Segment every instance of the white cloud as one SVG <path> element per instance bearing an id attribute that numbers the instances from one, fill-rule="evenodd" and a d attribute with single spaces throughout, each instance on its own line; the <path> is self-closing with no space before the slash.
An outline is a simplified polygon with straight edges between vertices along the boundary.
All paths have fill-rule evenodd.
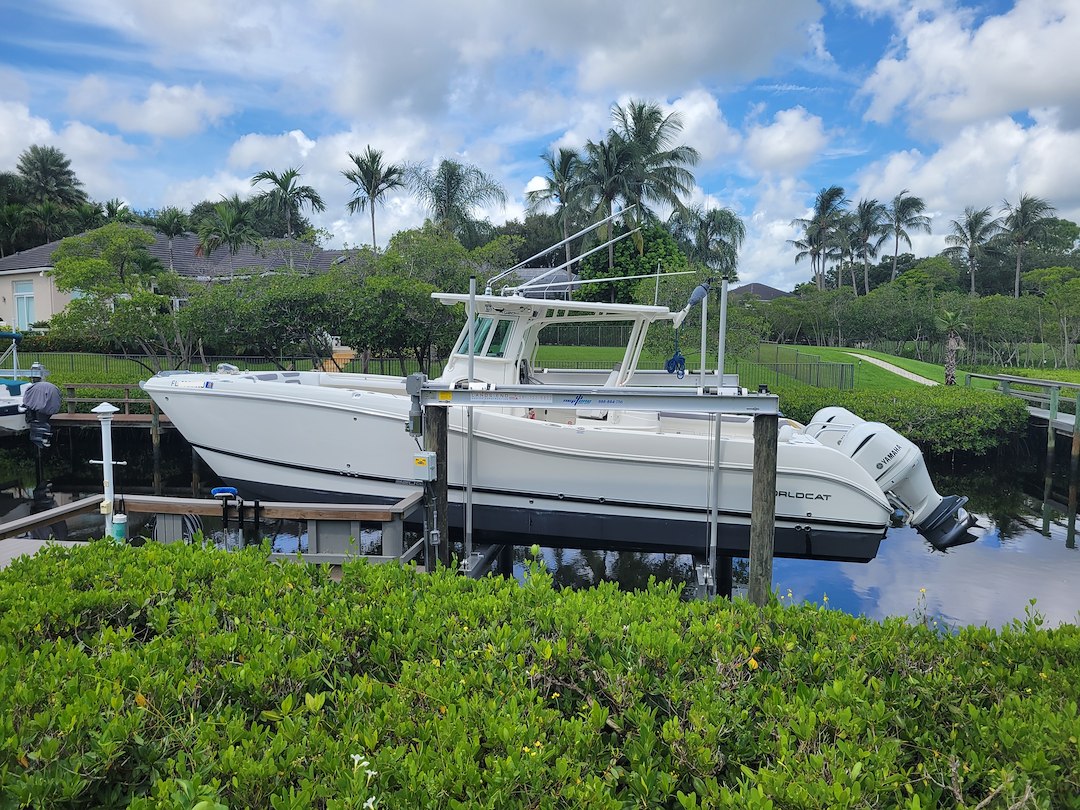
<path id="1" fill-rule="evenodd" d="M 1080 6 L 1073 0 L 1020 0 L 1005 14 L 989 17 L 976 26 L 970 10 L 951 10 L 928 14 L 912 9 L 899 17 L 904 48 L 881 60 L 861 90 L 870 97 L 867 120 L 888 123 L 901 109 L 907 109 L 915 120 L 939 132 L 988 117 L 1046 106 L 1060 106 L 1072 126 L 1080 125 L 1080 81 L 1076 80 L 1075 49 L 1080 37 Z"/>
<path id="2" fill-rule="evenodd" d="M 808 166 L 827 144 L 828 140 L 822 119 L 809 113 L 801 106 L 777 112 L 771 124 L 762 126 L 753 126 L 747 134 L 744 152 L 748 163 L 761 173 L 796 173 Z"/>
<path id="3" fill-rule="evenodd" d="M 725 120 L 716 98 L 711 94 L 702 90 L 693 90 L 673 102 L 671 108 L 681 116 L 684 126 L 680 141 L 696 147 L 699 152 L 702 166 L 712 165 L 719 158 L 733 153 L 738 149 L 741 139 L 739 133 L 730 127 Z"/>
<path id="4" fill-rule="evenodd" d="M 73 87 L 69 95 L 69 106 L 73 112 L 98 120 L 114 124 L 122 131 L 143 133 L 165 137 L 185 137 L 199 132 L 231 112 L 231 104 L 224 99 L 208 93 L 201 84 L 186 87 L 155 82 L 150 85 L 143 100 L 135 100 L 124 95 L 124 90 L 115 83 L 99 75 L 90 75 Z"/>
<path id="5" fill-rule="evenodd" d="M 1016 199 L 1022 192 L 1044 197 L 1057 207 L 1059 215 L 1075 221 L 1080 219 L 1080 167 L 1073 158 L 1080 150 L 1080 132 L 1060 130 L 1051 116 L 1026 129 L 1008 117 L 968 126 L 928 156 L 917 150 L 899 151 L 869 165 L 859 176 L 855 197 L 876 198 L 887 202 L 904 187 L 925 200 L 929 211 L 941 213 L 935 219 L 933 236 L 911 235 L 916 253 L 931 255 L 943 249 L 949 221 L 958 217 L 966 206 L 991 206 L 996 212 L 1004 199 Z"/>
<path id="6" fill-rule="evenodd" d="M 8 101 L 0 101 L 0 166 L 7 170 L 13 170 L 20 154 L 32 144 L 49 142 L 53 137 L 52 127 L 47 120 L 32 115 L 27 105 L 20 102 Z"/>

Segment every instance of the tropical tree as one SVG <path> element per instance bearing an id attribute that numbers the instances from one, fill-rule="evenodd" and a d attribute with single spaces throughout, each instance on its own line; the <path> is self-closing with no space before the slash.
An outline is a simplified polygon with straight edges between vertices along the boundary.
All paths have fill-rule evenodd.
<path id="1" fill-rule="evenodd" d="M 16 248 L 16 236 L 23 228 L 23 208 L 15 204 L 0 205 L 0 258 L 6 256 L 8 252 L 13 252 Z"/>
<path id="2" fill-rule="evenodd" d="M 803 228 L 803 239 L 793 240 L 789 243 L 799 250 L 795 258 L 796 263 L 803 258 L 810 258 L 811 267 L 818 289 L 824 289 L 824 271 L 828 247 L 834 232 L 840 225 L 847 202 L 843 187 L 834 185 L 820 190 L 816 196 L 813 210 L 810 217 L 792 220 L 792 226 Z"/>
<path id="3" fill-rule="evenodd" d="M 613 216 L 615 201 L 628 202 L 634 195 L 632 172 L 634 157 L 633 150 L 619 134 L 611 132 L 607 139 L 596 142 L 589 140 L 585 145 L 581 176 L 580 190 L 584 198 L 592 201 L 592 213 L 597 220 Z M 608 270 L 614 270 L 614 245 L 608 245 Z M 608 225 L 601 230 L 602 237 L 606 238 Z"/>
<path id="4" fill-rule="evenodd" d="M 174 258 L 173 247 L 175 238 L 190 232 L 191 224 L 186 213 L 182 209 L 170 206 L 162 209 L 154 219 L 153 228 L 167 238 L 169 251 L 169 269 L 174 271 Z"/>
<path id="5" fill-rule="evenodd" d="M 1016 259 L 1014 289 L 1014 297 L 1019 299 L 1022 258 L 1024 247 L 1041 234 L 1049 217 L 1055 212 L 1055 208 L 1045 199 L 1022 193 L 1015 205 L 1004 200 L 1002 211 L 1004 215 L 1003 230 L 1005 238 L 1012 243 L 1016 251 Z"/>
<path id="6" fill-rule="evenodd" d="M 101 203 L 88 201 L 80 204 L 72 210 L 72 220 L 76 233 L 83 233 L 101 227 L 105 222 L 105 211 Z"/>
<path id="7" fill-rule="evenodd" d="M 25 192 L 29 201 L 38 203 L 51 202 L 59 206 L 72 207 L 87 200 L 87 196 L 81 188 L 82 184 L 77 178 L 70 165 L 70 161 L 61 150 L 51 146 L 32 145 L 20 155 L 17 165 L 18 172 L 23 181 Z"/>
<path id="8" fill-rule="evenodd" d="M 435 169 L 419 165 L 410 166 L 406 171 L 408 182 L 429 212 L 433 223 L 438 227 L 467 241 L 476 228 L 474 213 L 478 207 L 490 203 L 505 205 L 507 198 L 506 192 L 498 182 L 475 166 L 447 158 L 440 161 Z"/>
<path id="9" fill-rule="evenodd" d="M 863 271 L 864 294 L 869 294 L 869 263 L 871 258 L 876 258 L 878 251 L 889 233 L 885 222 L 887 214 L 885 206 L 876 199 L 861 199 L 852 213 L 852 244 L 854 255 L 863 260 Z"/>
<path id="10" fill-rule="evenodd" d="M 681 210 L 676 209 L 669 218 L 668 226 L 689 260 L 705 266 L 731 281 L 737 279 L 738 252 L 745 238 L 745 224 L 730 208 L 705 209 L 699 205 Z"/>
<path id="11" fill-rule="evenodd" d="M 292 223 L 294 215 L 298 214 L 305 203 L 314 212 L 325 211 L 325 205 L 321 197 L 313 187 L 299 184 L 300 168 L 292 167 L 279 174 L 270 170 L 261 171 L 252 177 L 251 183 L 253 187 L 265 182 L 270 182 L 270 188 L 258 197 L 259 204 L 264 205 L 269 212 L 279 211 L 283 213 L 285 218 L 287 239 L 293 237 Z"/>
<path id="12" fill-rule="evenodd" d="M 43 243 L 47 243 L 69 232 L 71 217 L 70 210 L 51 200 L 46 200 L 26 206 L 22 211 L 22 219 L 23 227 L 28 231 L 39 235 Z"/>
<path id="13" fill-rule="evenodd" d="M 957 350 L 963 347 L 962 333 L 968 330 L 968 326 L 961 313 L 957 311 L 943 310 L 935 319 L 935 325 L 945 336 L 945 385 L 956 385 Z"/>
<path id="14" fill-rule="evenodd" d="M 241 199 L 235 194 L 213 206 L 212 213 L 200 221 L 196 230 L 199 240 L 199 251 L 208 256 L 221 246 L 228 247 L 231 255 L 235 255 L 245 244 L 255 244 L 258 239 L 258 234 L 253 225 L 254 214 L 252 201 Z"/>
<path id="15" fill-rule="evenodd" d="M 534 214 L 541 208 L 548 205 L 554 205 L 556 220 L 561 227 L 567 266 L 571 261 L 571 246 L 568 240 L 571 225 L 581 214 L 580 184 L 581 180 L 581 157 L 577 151 L 563 147 L 559 151 L 557 155 L 549 151 L 541 156 L 547 169 L 543 186 L 527 192 L 526 199 L 529 211 Z"/>
<path id="16" fill-rule="evenodd" d="M 888 231 L 894 238 L 894 254 L 892 274 L 890 280 L 895 280 L 897 273 L 897 258 L 899 254 L 899 245 L 902 240 L 907 246 L 911 248 L 909 230 L 931 233 L 931 219 L 922 213 L 925 209 L 925 203 L 920 197 L 909 196 L 909 192 L 906 188 L 896 195 L 886 209 L 886 219 Z"/>
<path id="17" fill-rule="evenodd" d="M 612 110 L 614 125 L 612 130 L 628 147 L 630 156 L 627 201 L 644 214 L 648 211 L 648 203 L 658 203 L 669 206 L 677 210 L 683 207 L 681 196 L 690 193 L 694 184 L 694 176 L 687 167 L 696 165 L 699 155 L 695 148 L 675 143 L 683 128 L 681 117 L 677 112 L 665 113 L 658 104 L 639 100 L 630 100 L 624 105 L 616 105 Z"/>
<path id="18" fill-rule="evenodd" d="M 84 234 L 64 239 L 52 255 L 53 268 L 50 272 L 59 290 L 66 291 L 77 290 L 104 298 L 110 298 L 122 293 L 130 293 L 137 289 L 147 289 L 151 286 L 149 280 L 160 275 L 163 268 L 148 261 L 153 259 L 146 249 L 154 242 L 154 237 L 143 229 L 114 222 Z"/>
<path id="19" fill-rule="evenodd" d="M 106 201 L 104 205 L 104 217 L 107 221 L 113 222 L 129 223 L 135 221 L 135 216 L 126 202 L 118 198 L 113 198 Z"/>
<path id="20" fill-rule="evenodd" d="M 370 206 L 372 237 L 372 249 L 376 251 L 375 211 L 377 204 L 381 204 L 386 193 L 392 190 L 406 186 L 405 168 L 396 164 L 383 164 L 383 153 L 368 145 L 363 153 L 359 155 L 349 152 L 348 155 L 355 166 L 342 171 L 343 176 L 355 185 L 352 196 L 347 206 L 350 213 L 362 212 Z"/>
<path id="21" fill-rule="evenodd" d="M 963 217 L 950 222 L 951 233 L 945 237 L 947 248 L 943 251 L 946 256 L 965 262 L 970 280 L 970 295 L 976 295 L 976 273 L 979 261 L 990 249 L 992 241 L 1001 231 L 1001 221 L 993 216 L 989 207 L 976 209 L 972 206 L 966 206 Z"/>

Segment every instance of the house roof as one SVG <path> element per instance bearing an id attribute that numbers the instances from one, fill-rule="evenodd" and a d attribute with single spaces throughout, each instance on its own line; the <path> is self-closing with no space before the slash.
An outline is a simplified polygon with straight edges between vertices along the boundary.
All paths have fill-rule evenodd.
<path id="1" fill-rule="evenodd" d="M 778 289 L 765 284 L 753 282 L 739 287 L 729 291 L 729 296 L 736 296 L 753 295 L 764 301 L 769 301 L 781 297 L 790 297 L 792 293 L 782 291 Z"/>
<path id="2" fill-rule="evenodd" d="M 177 273 L 188 278 L 210 279 L 261 270 L 266 271 L 290 266 L 314 272 L 323 272 L 349 255 L 343 250 L 323 250 L 298 241 L 278 240 L 266 240 L 266 246 L 261 250 L 246 244 L 234 255 L 225 248 L 219 248 L 209 255 L 202 255 L 197 251 L 199 240 L 194 234 L 186 234 L 173 239 L 172 252 L 172 265 Z M 60 239 L 0 259 L 0 272 L 17 270 L 46 268 L 52 266 L 51 256 L 60 244 Z M 167 268 L 170 264 L 169 239 L 149 228 L 142 228 L 156 237 L 147 250 Z"/>

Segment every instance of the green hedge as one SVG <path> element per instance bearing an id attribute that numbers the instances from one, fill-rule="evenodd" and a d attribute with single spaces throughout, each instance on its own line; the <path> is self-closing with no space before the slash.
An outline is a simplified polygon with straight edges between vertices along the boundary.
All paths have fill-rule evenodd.
<path id="1" fill-rule="evenodd" d="M 914 442 L 928 455 L 944 455 L 958 452 L 981 455 L 1012 443 L 1026 431 L 1028 416 L 1024 401 L 989 391 L 976 390 L 962 386 L 943 386 L 925 387 L 915 390 L 875 391 L 830 391 L 806 387 L 785 387 L 776 388 L 783 414 L 800 422 L 806 422 L 821 408 L 832 405 L 845 407 L 866 420 L 884 422 Z"/>
<path id="2" fill-rule="evenodd" d="M 12 806 L 242 808 L 785 807 L 1080 807 L 1080 633 L 1074 625 L 1046 630 L 1037 615 L 1004 629 L 966 628 L 948 636 L 899 619 L 877 623 L 810 605 L 681 602 L 677 590 L 661 584 L 631 595 L 608 585 L 580 592 L 554 590 L 550 576 L 533 573 L 525 585 L 490 577 L 477 583 L 446 572 L 428 576 L 399 566 L 348 565 L 339 584 L 324 569 L 268 562 L 266 548 L 229 553 L 182 545 L 129 548 L 99 542 L 78 550 L 53 547 L 0 573 L 0 797 Z"/>

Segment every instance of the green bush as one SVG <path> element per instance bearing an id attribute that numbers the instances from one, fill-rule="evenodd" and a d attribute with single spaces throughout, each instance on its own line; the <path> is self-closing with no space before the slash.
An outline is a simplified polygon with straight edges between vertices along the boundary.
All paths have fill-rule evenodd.
<path id="1" fill-rule="evenodd" d="M 866 420 L 883 422 L 914 442 L 928 455 L 963 453 L 981 455 L 1009 444 L 1025 432 L 1028 416 L 1024 401 L 992 392 L 957 386 L 937 386 L 908 390 L 882 391 L 831 391 L 806 387 L 783 387 L 776 389 L 784 415 L 801 422 L 807 422 L 821 408 L 831 405 L 845 407 Z"/>
<path id="2" fill-rule="evenodd" d="M 351 564 L 337 584 L 325 569 L 269 562 L 266 548 L 229 553 L 182 545 L 129 548 L 101 542 L 80 549 L 53 547 L 0 573 L 0 798 L 10 806 L 218 808 L 606 807 L 1080 807 L 1080 631 L 1074 626 L 1044 629 L 1037 614 L 1004 629 L 966 628 L 948 636 L 899 619 L 878 623 L 809 605 L 681 602 L 677 590 L 661 583 L 631 595 L 609 585 L 581 592 L 555 590 L 548 575 L 533 571 L 525 585 L 492 577 L 476 582 L 445 572 L 425 576 L 410 568 Z"/>

